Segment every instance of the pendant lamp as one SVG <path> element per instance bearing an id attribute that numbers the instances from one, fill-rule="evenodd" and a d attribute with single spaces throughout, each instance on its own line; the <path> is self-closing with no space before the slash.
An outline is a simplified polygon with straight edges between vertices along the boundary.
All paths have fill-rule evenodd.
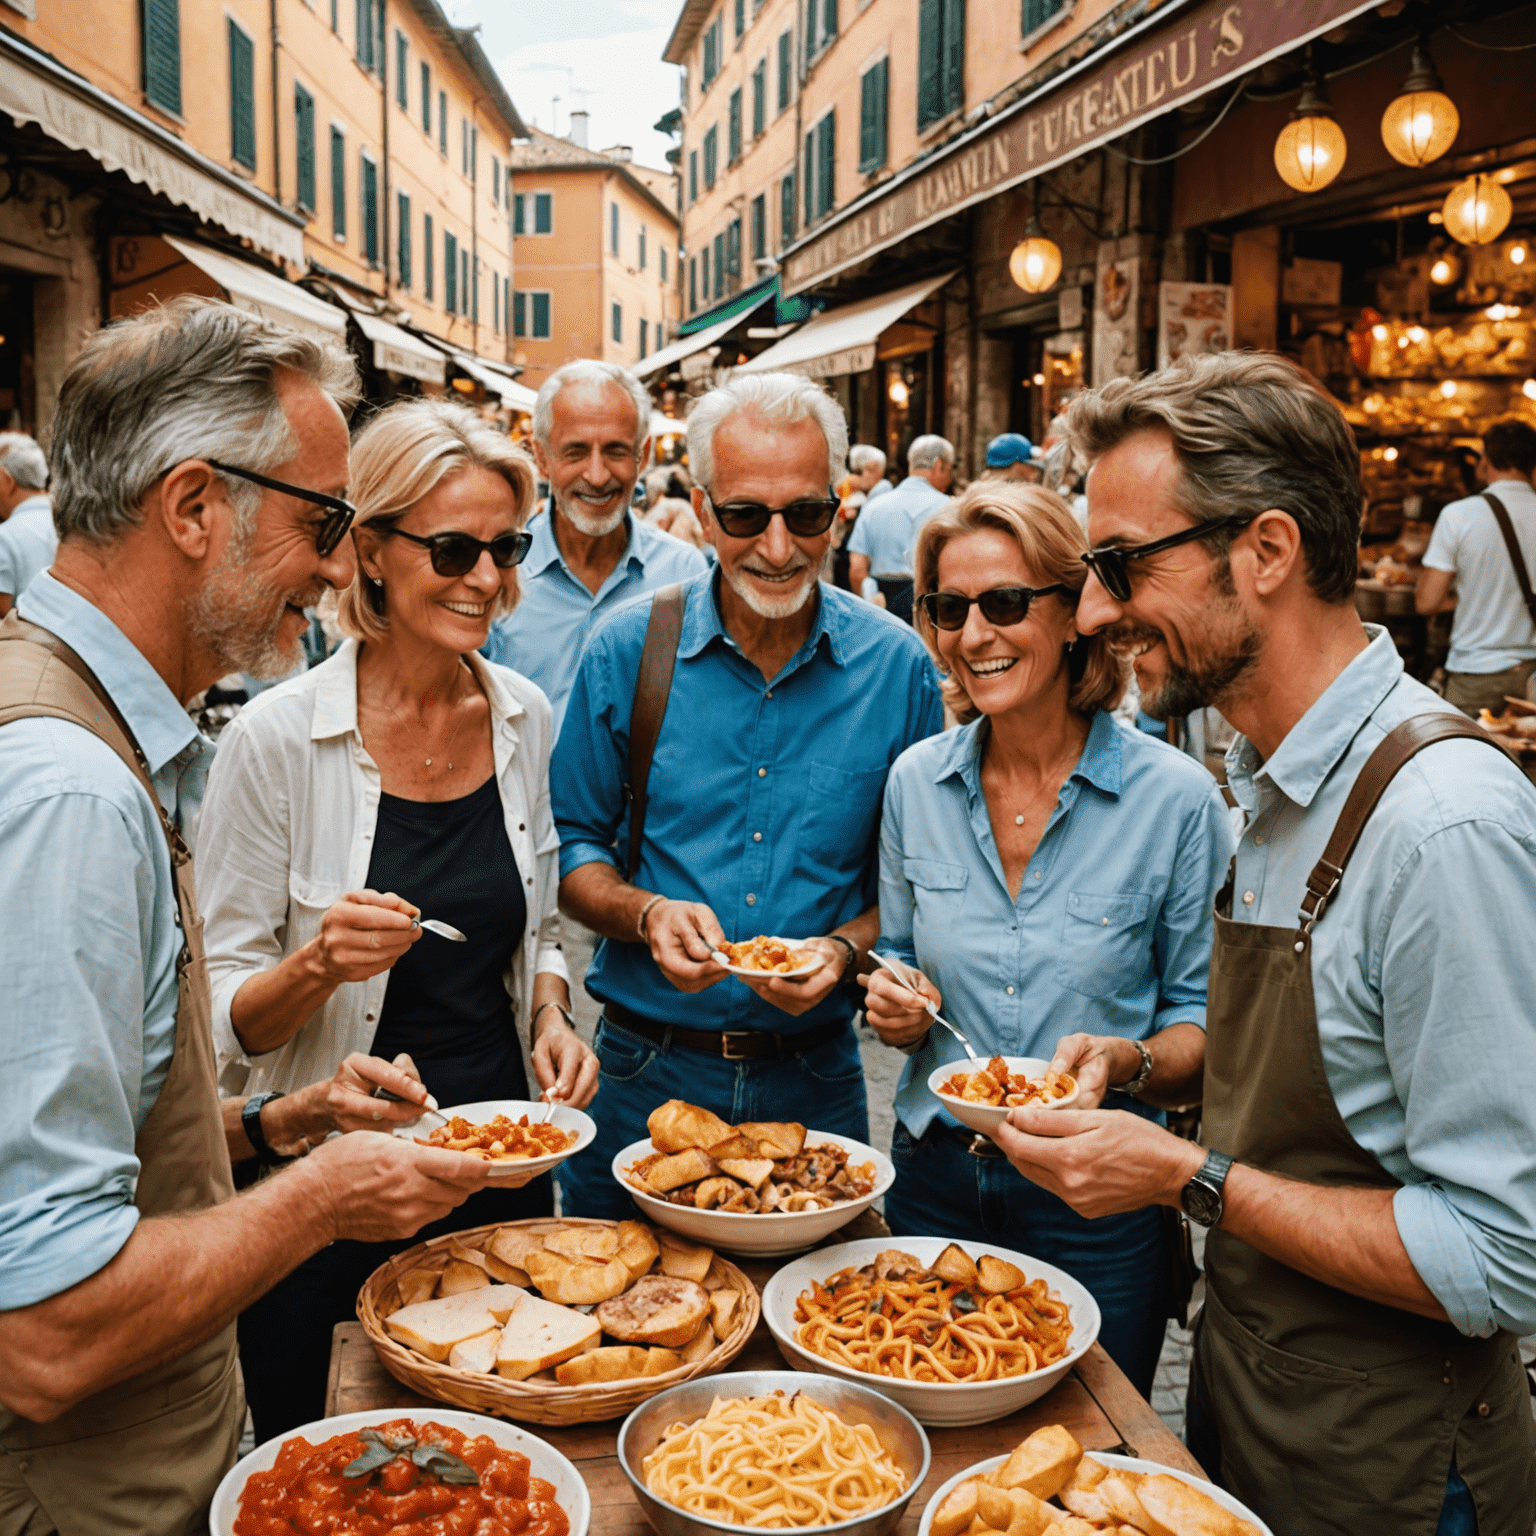
<path id="1" fill-rule="evenodd" d="M 1309 44 L 1306 78 L 1301 96 L 1290 120 L 1277 137 L 1274 150 L 1275 169 L 1285 183 L 1297 191 L 1308 193 L 1319 191 L 1334 181 L 1344 166 L 1347 150 L 1345 136 L 1333 117 L 1325 85 L 1315 65 Z"/>
<path id="2" fill-rule="evenodd" d="M 1012 250 L 1009 260 L 1010 275 L 1015 283 L 1026 292 L 1033 294 L 1045 293 L 1056 283 L 1062 270 L 1063 256 L 1060 247 L 1046 236 L 1038 216 L 1037 200 L 1022 239 Z"/>
<path id="3" fill-rule="evenodd" d="M 1412 167 L 1423 167 L 1442 157 L 1453 144 L 1460 127 L 1459 113 L 1454 102 L 1443 91 L 1428 50 L 1427 40 L 1421 36 L 1413 51 L 1410 73 L 1398 94 L 1388 105 L 1381 120 L 1381 133 L 1386 148 L 1397 161 Z"/>
<path id="4" fill-rule="evenodd" d="M 1444 228 L 1454 239 L 1465 245 L 1484 245 L 1498 239 L 1508 225 L 1512 216 L 1512 202 L 1505 188 L 1488 175 L 1477 173 L 1455 186 L 1448 195 L 1442 209 Z"/>

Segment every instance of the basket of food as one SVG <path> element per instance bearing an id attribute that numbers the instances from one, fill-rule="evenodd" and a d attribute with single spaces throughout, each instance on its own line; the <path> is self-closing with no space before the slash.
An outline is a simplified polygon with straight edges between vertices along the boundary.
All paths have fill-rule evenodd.
<path id="1" fill-rule="evenodd" d="M 641 1223 L 549 1218 L 479 1227 L 417 1245 L 391 1259 L 371 1276 L 358 1295 L 358 1315 L 385 1369 L 412 1390 L 469 1411 L 551 1426 L 600 1421 L 625 1414 L 663 1389 L 724 1369 L 745 1347 L 760 1316 L 759 1293 L 743 1273 L 708 1247 Z"/>

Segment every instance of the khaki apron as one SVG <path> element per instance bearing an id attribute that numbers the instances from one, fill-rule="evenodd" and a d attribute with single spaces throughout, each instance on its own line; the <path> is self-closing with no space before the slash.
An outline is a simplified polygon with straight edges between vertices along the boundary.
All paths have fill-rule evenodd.
<path id="1" fill-rule="evenodd" d="M 1285 1536 L 1434 1536 L 1453 1460 L 1473 1494 L 1481 1536 L 1529 1536 L 1536 1517 L 1536 1444 L 1527 1382 L 1511 1334 L 1469 1339 L 1449 1324 L 1353 1296 L 1268 1257 L 1229 1233 L 1213 1228 L 1206 1243 L 1207 1301 L 1200 1320 L 1194 1368 L 1221 1444 L 1221 1481 Z M 1400 1182 L 1353 1139 L 1338 1110 L 1324 1067 L 1312 986 L 1310 933 L 1337 887 L 1359 834 L 1392 776 L 1418 749 L 1454 735 L 1491 740 L 1472 723 L 1438 712 L 1406 721 L 1372 755 L 1352 791 L 1322 860 L 1309 878 L 1299 930 L 1231 921 L 1232 877 L 1217 899 L 1215 942 L 1210 976 L 1204 1088 L 1204 1140 L 1243 1163 L 1315 1185 L 1392 1189 Z"/>
<path id="2" fill-rule="evenodd" d="M 219 1480 L 234 1460 L 245 1413 L 236 1373 L 234 1322 L 187 1353 L 89 1397 L 49 1424 L 37 1424 L 0 1409 L 0 1536 L 149 1536 L 182 1536 L 206 1529 L 206 1511 Z M 135 1140 L 141 1166 L 134 1202 L 143 1217 L 193 1213 L 232 1197 L 233 1186 L 216 1085 L 209 988 L 189 852 L 161 809 L 142 755 L 121 716 L 82 661 L 53 635 L 10 614 L 0 626 L 0 727 L 12 720 L 45 715 L 72 721 L 97 734 L 120 755 L 151 796 L 170 844 L 184 944 L 177 962 L 178 1002 L 173 1055 L 164 1085 Z"/>

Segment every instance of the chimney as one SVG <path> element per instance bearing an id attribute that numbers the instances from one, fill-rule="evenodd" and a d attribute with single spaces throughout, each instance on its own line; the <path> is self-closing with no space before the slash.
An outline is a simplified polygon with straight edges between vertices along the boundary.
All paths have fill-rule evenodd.
<path id="1" fill-rule="evenodd" d="M 603 154 L 610 159 L 622 163 L 631 163 L 633 159 L 633 150 L 631 146 L 623 145 L 617 145 L 604 150 Z"/>
<path id="2" fill-rule="evenodd" d="M 588 113 L 584 110 L 572 110 L 569 115 L 568 141 L 578 147 L 586 150 L 588 142 Z"/>

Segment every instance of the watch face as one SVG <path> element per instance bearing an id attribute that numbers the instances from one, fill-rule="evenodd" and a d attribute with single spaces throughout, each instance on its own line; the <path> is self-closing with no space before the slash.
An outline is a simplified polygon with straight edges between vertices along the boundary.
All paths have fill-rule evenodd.
<path id="1" fill-rule="evenodd" d="M 1214 1226 L 1223 1212 L 1223 1202 L 1220 1194 L 1199 1179 L 1195 1179 L 1186 1185 L 1181 1196 L 1181 1203 L 1187 1215 L 1193 1220 L 1206 1227 Z"/>

